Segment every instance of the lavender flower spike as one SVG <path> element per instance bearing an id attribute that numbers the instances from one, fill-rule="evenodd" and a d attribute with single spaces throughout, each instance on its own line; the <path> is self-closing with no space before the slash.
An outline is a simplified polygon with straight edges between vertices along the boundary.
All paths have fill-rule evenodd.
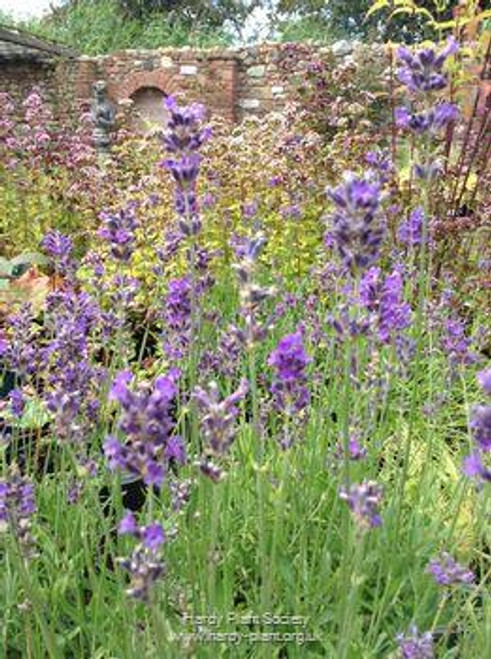
<path id="1" fill-rule="evenodd" d="M 489 460 L 489 455 L 491 452 L 491 405 L 479 405 L 474 407 L 471 413 L 470 427 L 473 433 L 474 439 L 476 445 L 474 451 L 464 459 L 463 467 L 463 471 L 468 477 L 477 479 L 479 486 L 483 482 L 491 482 L 491 471 L 489 464 L 485 464 L 485 460 Z M 478 373 L 478 381 L 485 393 L 491 396 L 491 368 Z"/>
<path id="2" fill-rule="evenodd" d="M 441 90 L 447 86 L 447 76 L 443 71 L 443 67 L 447 59 L 458 51 L 458 44 L 452 36 L 445 47 L 438 55 L 434 49 L 430 48 L 423 49 L 413 53 L 406 47 L 399 48 L 398 55 L 401 65 L 398 71 L 398 76 L 400 81 L 407 86 L 410 91 L 415 92 L 429 92 Z"/>
<path id="3" fill-rule="evenodd" d="M 491 396 L 491 368 L 488 369 L 479 373 L 478 374 L 478 381 L 485 393 Z"/>
<path id="4" fill-rule="evenodd" d="M 345 177 L 345 182 L 337 188 L 328 190 L 328 194 L 335 204 L 335 212 L 329 217 L 331 235 L 346 266 L 352 269 L 364 268 L 370 265 L 377 259 L 380 247 L 385 236 L 386 228 L 379 210 L 381 202 L 381 190 L 380 183 L 372 181 L 369 177 L 359 178 L 349 172 Z"/>
<path id="5" fill-rule="evenodd" d="M 54 230 L 46 233 L 40 245 L 44 250 L 54 261 L 57 269 L 61 275 L 66 276 L 72 275 L 75 268 L 72 258 L 73 244 L 70 238 L 58 231 Z"/>
<path id="6" fill-rule="evenodd" d="M 307 354 L 304 347 L 302 334 L 298 331 L 284 337 L 270 355 L 267 364 L 275 369 L 275 377 L 271 389 L 275 397 L 275 403 L 277 408 L 284 411 L 288 414 L 292 414 L 305 408 L 310 403 L 310 395 L 306 385 L 307 380 L 306 367 L 313 360 Z"/>
<path id="7" fill-rule="evenodd" d="M 455 104 L 447 102 L 440 102 L 430 109 L 421 113 L 412 113 L 404 107 L 400 107 L 396 108 L 395 113 L 396 125 L 400 128 L 406 129 L 411 131 L 418 135 L 429 134 L 436 135 L 450 123 L 456 121 L 459 116 L 459 108 Z"/>
<path id="8" fill-rule="evenodd" d="M 398 228 L 397 237 L 400 242 L 409 247 L 421 244 L 423 237 L 423 227 L 425 222 L 428 222 L 423 209 L 420 205 L 412 211 L 408 220 L 401 223 Z"/>
<path id="9" fill-rule="evenodd" d="M 128 262 L 131 258 L 135 247 L 135 234 L 138 224 L 132 208 L 128 206 L 126 209 L 113 213 L 102 212 L 100 216 L 103 224 L 98 231 L 98 236 L 108 243 L 112 257 L 116 260 L 124 262 Z"/>
<path id="10" fill-rule="evenodd" d="M 428 570 L 433 576 L 435 580 L 439 585 L 448 586 L 463 584 L 469 584 L 473 582 L 475 578 L 474 574 L 470 570 L 456 562 L 448 552 L 443 552 L 438 560 L 434 559 L 428 564 Z"/>
<path id="11" fill-rule="evenodd" d="M 34 485 L 24 477 L 20 475 L 19 469 L 15 465 L 6 479 L 0 479 L 0 532 L 6 530 L 15 535 L 26 557 L 33 557 L 34 542 L 30 531 L 31 519 L 36 511 L 36 505 L 34 489 Z"/>
<path id="12" fill-rule="evenodd" d="M 121 521 L 118 528 L 118 535 L 130 535 L 137 539 L 139 543 L 129 558 L 118 558 L 117 562 L 130 574 L 130 587 L 126 592 L 133 598 L 148 602 L 150 598 L 151 589 L 153 585 L 165 570 L 164 564 L 159 560 L 158 553 L 161 547 L 167 540 L 162 526 L 158 523 L 152 523 L 146 526 L 138 526 L 134 514 L 129 511 Z"/>
<path id="13" fill-rule="evenodd" d="M 204 436 L 214 453 L 224 454 L 233 442 L 235 435 L 235 421 L 239 413 L 237 403 L 243 399 L 248 391 L 248 384 L 246 380 L 242 380 L 240 387 L 232 394 L 220 401 L 218 386 L 215 382 L 210 383 L 208 392 L 200 387 L 196 388 L 193 395 L 201 413 L 201 426 Z"/>
<path id="14" fill-rule="evenodd" d="M 103 447 L 111 470 L 119 469 L 142 478 L 147 485 L 161 488 L 171 460 L 176 460 L 181 463 L 185 461 L 185 453 L 182 439 L 174 433 L 175 422 L 172 413 L 173 402 L 177 392 L 176 383 L 176 374 L 171 372 L 166 376 L 157 377 L 153 385 L 145 381 L 133 390 L 129 386 L 132 378 L 131 373 L 124 371 L 117 376 L 110 393 L 110 398 L 119 402 L 122 407 L 117 429 L 125 436 L 122 441 L 112 436 L 107 437 Z"/>
<path id="15" fill-rule="evenodd" d="M 469 478 L 484 482 L 491 482 L 491 469 L 490 469 L 484 465 L 482 454 L 476 450 L 471 455 L 466 457 L 463 462 L 463 473 Z"/>
<path id="16" fill-rule="evenodd" d="M 397 640 L 399 648 L 399 657 L 402 659 L 433 659 L 434 655 L 432 632 L 425 632 L 420 634 L 416 626 L 412 625 L 407 635 L 401 634 L 397 635 Z"/>
<path id="17" fill-rule="evenodd" d="M 491 405 L 486 406 L 480 405 L 473 408 L 470 425 L 473 431 L 475 441 L 482 452 L 487 453 L 491 452 Z"/>
<path id="18" fill-rule="evenodd" d="M 203 105 L 193 104 L 187 107 L 180 107 L 172 96 L 165 99 L 165 107 L 169 115 L 166 132 L 163 140 L 165 149 L 173 156 L 160 163 L 171 172 L 176 184 L 175 193 L 175 207 L 180 218 L 179 226 L 183 234 L 187 236 L 198 234 L 201 228 L 201 223 L 198 211 L 196 184 L 199 173 L 201 158 L 199 150 L 209 137 L 211 132 L 208 127 L 202 128 L 205 112 Z"/>
<path id="19" fill-rule="evenodd" d="M 364 481 L 363 483 L 350 485 L 348 489 L 342 488 L 339 493 L 340 498 L 346 501 L 361 529 L 366 530 L 372 527 L 377 527 L 381 525 L 382 521 L 378 509 L 382 499 L 383 491 L 381 486 L 375 482 L 371 481 Z"/>

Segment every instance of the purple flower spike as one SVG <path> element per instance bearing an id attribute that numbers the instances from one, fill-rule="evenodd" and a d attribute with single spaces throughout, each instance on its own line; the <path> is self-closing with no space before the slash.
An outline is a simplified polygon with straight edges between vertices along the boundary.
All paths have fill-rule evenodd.
<path id="1" fill-rule="evenodd" d="M 192 292 L 190 278 L 184 277 L 170 281 L 168 287 L 168 292 L 165 301 L 163 315 L 165 326 L 164 335 L 165 333 L 164 350 L 171 356 L 177 358 L 183 357 L 189 345 L 191 336 L 191 304 Z"/>
<path id="2" fill-rule="evenodd" d="M 475 444 L 475 448 L 471 455 L 464 459 L 463 467 L 463 471 L 468 477 L 476 480 L 479 487 L 486 482 L 491 482 L 491 470 L 489 467 L 489 455 L 491 452 L 491 405 L 476 405 L 471 412 L 470 428 L 472 431 Z M 485 393 L 491 395 L 491 368 L 478 373 L 478 381 Z"/>
<path id="3" fill-rule="evenodd" d="M 410 629 L 408 634 L 398 634 L 397 639 L 401 659 L 433 659 L 434 655 L 432 632 L 425 632 L 420 634 L 416 626 L 414 624 Z"/>
<path id="4" fill-rule="evenodd" d="M 165 537 L 163 529 L 161 525 L 157 523 L 154 523 L 147 526 L 142 529 L 142 538 L 144 546 L 151 550 L 152 552 L 156 552 L 159 548 L 165 541 Z"/>
<path id="5" fill-rule="evenodd" d="M 402 223 L 401 224 L 398 229 L 397 236 L 398 240 L 409 247 L 421 244 L 423 236 L 423 227 L 426 220 L 424 211 L 423 211 L 422 207 L 418 207 L 411 212 L 408 220 Z"/>
<path id="6" fill-rule="evenodd" d="M 491 470 L 484 465 L 482 456 L 479 451 L 475 451 L 464 459 L 463 466 L 463 471 L 465 475 L 472 479 L 476 479 L 483 482 L 491 482 Z"/>
<path id="7" fill-rule="evenodd" d="M 220 467 L 214 463 L 211 459 L 207 458 L 203 458 L 198 464 L 201 471 L 204 475 L 211 479 L 214 483 L 218 483 L 224 476 L 224 473 Z"/>
<path id="8" fill-rule="evenodd" d="M 367 449 L 361 446 L 357 438 L 352 436 L 349 441 L 349 458 L 354 461 L 362 460 L 366 457 L 367 453 Z"/>
<path id="9" fill-rule="evenodd" d="M 403 299 L 404 285 L 400 272 L 396 269 L 388 276 L 382 279 L 380 267 L 373 267 L 366 271 L 360 282 L 360 302 L 372 315 L 372 321 L 376 324 L 381 342 L 388 344 L 399 337 L 402 331 L 408 328 L 411 322 L 411 307 Z"/>
<path id="10" fill-rule="evenodd" d="M 118 429 L 124 436 L 123 440 L 110 436 L 106 439 L 103 448 L 111 470 L 118 469 L 141 478 L 149 486 L 161 487 L 168 471 L 169 462 L 178 456 L 180 461 L 186 460 L 181 440 L 174 435 L 173 405 L 177 390 L 175 380 L 179 375 L 175 372 L 157 378 L 152 386 L 149 382 L 140 383 L 134 390 L 127 387 L 133 376 L 128 372 L 124 371 L 117 376 L 111 391 L 111 397 L 119 402 L 121 408 Z"/>
<path id="11" fill-rule="evenodd" d="M 110 390 L 109 396 L 110 400 L 114 400 L 118 402 L 123 405 L 128 404 L 130 399 L 130 392 L 128 388 L 128 385 L 131 381 L 133 377 L 132 373 L 126 370 L 119 373 L 116 377 Z"/>
<path id="12" fill-rule="evenodd" d="M 382 521 L 378 510 L 382 499 L 383 491 L 381 486 L 375 482 L 371 481 L 366 481 L 360 484 L 353 484 L 347 489 L 344 488 L 340 490 L 340 498 L 347 502 L 361 530 L 366 530 L 372 527 L 377 527 L 381 525 Z"/>
<path id="13" fill-rule="evenodd" d="M 491 450 L 491 405 L 486 406 L 480 405 L 473 409 L 470 425 L 473 431 L 474 437 L 478 447 L 482 452 L 489 453 Z"/>
<path id="14" fill-rule="evenodd" d="M 64 276 L 69 276 L 73 274 L 75 267 L 71 257 L 73 246 L 71 239 L 58 231 L 54 230 L 47 233 L 41 242 L 41 246 L 44 250 L 54 261 L 57 269 L 60 274 Z"/>
<path id="15" fill-rule="evenodd" d="M 400 81 L 407 86 L 410 91 L 415 92 L 429 92 L 441 90 L 447 86 L 447 76 L 443 71 L 443 67 L 449 57 L 458 51 L 458 45 L 454 38 L 450 38 L 446 47 L 438 55 L 433 49 L 429 48 L 412 53 L 408 48 L 404 47 L 399 48 L 398 55 L 401 65 L 398 71 L 398 76 Z"/>
<path id="16" fill-rule="evenodd" d="M 119 524 L 118 529 L 118 534 L 121 535 L 129 534 L 130 535 L 137 535 L 138 531 L 138 528 L 135 517 L 133 512 L 130 511 L 123 517 Z"/>
<path id="17" fill-rule="evenodd" d="M 305 351 L 302 334 L 298 331 L 284 337 L 270 355 L 267 364 L 275 369 L 275 377 L 270 391 L 274 394 L 276 408 L 291 415 L 307 407 L 310 401 L 310 395 L 306 385 L 307 380 L 306 367 L 312 360 Z"/>
<path id="18" fill-rule="evenodd" d="M 449 361 L 452 366 L 459 365 L 468 365 L 476 361 L 476 355 L 470 350 L 471 340 L 466 335 L 466 330 L 464 322 L 456 316 L 452 316 L 446 320 L 445 325 L 446 334 L 442 338 L 442 346 L 447 354 Z"/>
<path id="19" fill-rule="evenodd" d="M 165 148 L 173 157 L 165 160 L 160 164 L 170 171 L 176 183 L 175 198 L 175 206 L 180 219 L 179 227 L 185 236 L 195 235 L 200 232 L 201 226 L 198 210 L 196 184 L 199 173 L 201 158 L 198 151 L 209 138 L 211 133 L 210 128 L 201 126 L 205 116 L 205 107 L 196 103 L 186 107 L 180 107 L 174 97 L 166 97 L 165 102 L 165 107 L 168 113 L 167 129 L 163 140 Z"/>
<path id="20" fill-rule="evenodd" d="M 428 570 L 433 576 L 435 580 L 439 585 L 448 586 L 465 584 L 469 584 L 473 582 L 475 577 L 472 571 L 456 562 L 449 553 L 443 552 L 438 560 L 435 559 L 429 562 Z"/>
<path id="21" fill-rule="evenodd" d="M 348 173 L 344 184 L 337 188 L 328 190 L 328 194 L 334 202 L 336 207 L 335 211 L 330 217 L 330 224 L 329 231 L 346 266 L 354 269 L 367 267 L 378 258 L 380 247 L 385 236 L 385 225 L 379 212 L 381 200 L 381 188 L 379 182 L 375 182 L 368 178 L 360 178 Z"/>
<path id="22" fill-rule="evenodd" d="M 23 392 L 19 389 L 15 389 L 9 393 L 10 402 L 11 410 L 13 415 L 18 418 L 22 417 L 24 412 L 26 403 Z"/>
<path id="23" fill-rule="evenodd" d="M 117 533 L 131 535 L 140 542 L 129 558 L 118 558 L 116 562 L 129 572 L 131 583 L 127 593 L 133 598 L 149 602 L 152 586 L 163 573 L 165 569 L 164 565 L 158 558 L 158 551 L 165 542 L 166 538 L 163 528 L 159 523 L 152 523 L 146 526 L 138 526 L 134 515 L 130 512 L 121 520 Z"/>
<path id="24" fill-rule="evenodd" d="M 395 115 L 396 125 L 400 128 L 411 131 L 419 135 L 427 134 L 436 135 L 450 123 L 455 122 L 459 116 L 459 108 L 454 104 L 446 102 L 441 102 L 434 107 L 422 113 L 413 114 L 403 107 L 396 108 Z"/>
<path id="25" fill-rule="evenodd" d="M 236 420 L 239 414 L 237 405 L 246 395 L 248 391 L 248 381 L 243 380 L 239 388 L 227 397 L 220 400 L 218 385 L 214 382 L 210 383 L 208 392 L 200 387 L 196 388 L 193 395 L 197 403 L 201 414 L 200 423 L 203 434 L 213 453 L 224 454 L 235 439 L 236 431 Z"/>
<path id="26" fill-rule="evenodd" d="M 485 393 L 491 396 L 491 367 L 483 372 L 482 370 L 478 375 L 478 381 Z"/>
<path id="27" fill-rule="evenodd" d="M 118 261 L 127 262 L 131 259 L 135 246 L 135 234 L 138 224 L 134 214 L 134 209 L 129 207 L 116 213 L 101 213 L 101 218 L 103 225 L 98 232 L 98 236 L 107 242 L 110 248 L 110 252 L 114 259 Z"/>
<path id="28" fill-rule="evenodd" d="M 30 532 L 31 519 L 37 509 L 35 498 L 34 485 L 20 474 L 17 467 L 13 467 L 10 473 L 6 479 L 0 479 L 0 531 L 7 530 L 16 536 L 26 558 L 34 556 L 34 541 Z"/>

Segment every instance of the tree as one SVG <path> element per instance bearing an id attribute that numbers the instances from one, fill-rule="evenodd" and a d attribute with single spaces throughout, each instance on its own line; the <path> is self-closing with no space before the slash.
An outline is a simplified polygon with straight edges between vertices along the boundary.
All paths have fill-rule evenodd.
<path id="1" fill-rule="evenodd" d="M 411 13 L 401 12 L 388 23 L 387 19 L 391 9 L 400 10 L 404 8 L 399 2 L 396 6 L 395 0 L 388 0 L 384 11 L 378 12 L 367 18 L 367 13 L 374 4 L 374 0 L 305 0 L 279 0 L 276 7 L 277 19 L 286 20 L 312 21 L 325 28 L 335 38 L 358 38 L 365 39 L 374 36 L 382 40 L 390 38 L 396 40 L 412 41 L 432 35 L 427 25 L 428 15 L 415 11 Z M 457 3 L 446 0 L 417 0 L 413 2 L 407 2 L 407 7 L 411 6 L 429 12 L 440 20 L 450 20 L 452 16 L 452 9 Z"/>

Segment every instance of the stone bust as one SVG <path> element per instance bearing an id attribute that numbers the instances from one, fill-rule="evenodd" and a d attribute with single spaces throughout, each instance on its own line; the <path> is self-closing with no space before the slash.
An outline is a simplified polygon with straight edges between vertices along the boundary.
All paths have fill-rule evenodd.
<path id="1" fill-rule="evenodd" d="M 102 80 L 98 80 L 93 86 L 94 98 L 92 106 L 92 119 L 94 126 L 93 135 L 94 143 L 100 154 L 108 154 L 110 148 L 111 138 L 110 134 L 115 124 L 115 112 L 114 107 L 111 102 L 107 99 L 107 86 L 106 82 Z"/>

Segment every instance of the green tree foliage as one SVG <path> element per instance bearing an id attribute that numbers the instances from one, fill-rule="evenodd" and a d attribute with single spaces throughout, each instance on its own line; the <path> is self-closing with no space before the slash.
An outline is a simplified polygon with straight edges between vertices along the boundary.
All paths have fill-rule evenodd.
<path id="1" fill-rule="evenodd" d="M 244 37 L 244 26 L 255 10 L 261 9 L 263 17 L 267 17 L 271 32 L 281 41 L 312 41 L 329 43 L 337 39 L 388 40 L 413 42 L 438 36 L 430 17 L 443 24 L 451 20 L 453 9 L 460 3 L 456 0 L 216 0 L 209 1 L 203 0 L 66 0 L 60 8 L 54 9 L 47 18 L 29 22 L 27 28 L 43 36 L 66 43 L 86 54 L 106 53 L 127 48 L 152 48 L 166 46 L 200 46 L 227 45 Z M 465 0 L 464 4 L 478 4 L 477 0 Z M 3 22 L 10 22 L 4 17 Z"/>
<path id="2" fill-rule="evenodd" d="M 187 24 L 198 24 L 215 28 L 222 27 L 228 23 L 239 29 L 255 8 L 264 5 L 264 0 L 217 0 L 210 2 L 203 0 L 118 0 L 118 4 L 126 15 L 142 20 L 153 14 L 159 13 L 165 15 L 171 21 L 181 21 Z"/>
<path id="3" fill-rule="evenodd" d="M 184 11 L 186 3 L 178 3 L 168 0 L 167 5 L 176 4 L 182 5 L 179 10 L 156 5 L 161 0 L 150 0 L 145 7 L 137 0 L 72 0 L 53 12 L 46 18 L 39 20 L 33 20 L 23 26 L 40 35 L 66 44 L 85 54 L 102 54 L 129 48 L 154 48 L 168 46 L 182 47 L 188 45 L 201 47 L 230 44 L 233 38 L 231 30 L 226 27 L 224 22 L 208 20 L 203 16 Z M 142 5 L 140 14 L 137 10 L 137 3 Z M 134 10 L 129 6 L 134 3 Z M 189 5 L 194 3 L 190 0 Z"/>
<path id="4" fill-rule="evenodd" d="M 292 32 L 292 19 L 299 27 L 306 26 L 306 32 L 315 33 L 325 31 L 325 40 L 337 38 L 358 38 L 365 39 L 376 38 L 384 40 L 390 38 L 395 40 L 414 41 L 431 35 L 431 30 L 428 26 L 428 12 L 440 21 L 452 19 L 452 9 L 459 3 L 449 0 L 390 0 L 378 3 L 372 0 L 303 0 L 279 0 L 276 9 L 276 14 L 280 31 Z M 367 17 L 367 14 L 375 4 L 380 4 L 380 10 Z M 387 21 L 389 14 L 395 9 L 396 13 L 392 20 Z"/>

